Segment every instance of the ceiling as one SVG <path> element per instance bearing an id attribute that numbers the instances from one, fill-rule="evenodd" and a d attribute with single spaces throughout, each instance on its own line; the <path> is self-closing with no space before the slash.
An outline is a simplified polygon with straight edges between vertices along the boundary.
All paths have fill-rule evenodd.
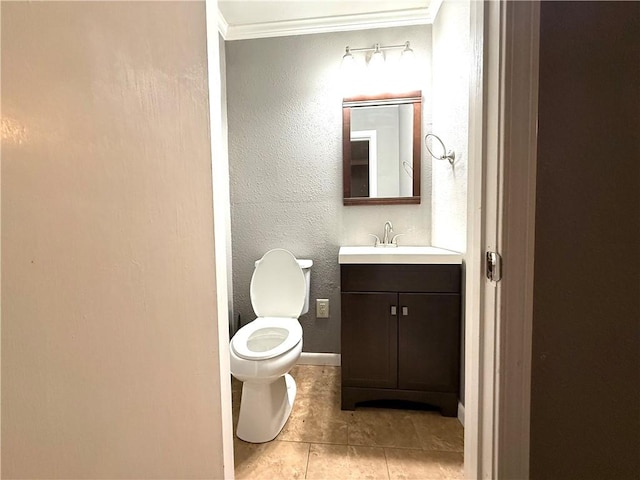
<path id="1" fill-rule="evenodd" d="M 268 0 L 219 0 L 219 29 L 225 40 L 233 40 L 353 30 L 432 23 L 442 0 L 282 0 L 278 1 Z"/>

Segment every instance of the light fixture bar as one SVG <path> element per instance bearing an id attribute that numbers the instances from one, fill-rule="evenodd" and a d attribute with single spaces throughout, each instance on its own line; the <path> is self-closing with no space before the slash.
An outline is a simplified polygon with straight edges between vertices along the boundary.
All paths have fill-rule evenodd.
<path id="1" fill-rule="evenodd" d="M 372 47 L 354 48 L 347 46 L 345 50 L 347 53 L 356 52 L 363 52 L 383 50 L 392 49 L 403 48 L 407 49 L 410 45 L 409 40 L 403 44 L 383 46 L 383 45 L 376 44 Z"/>

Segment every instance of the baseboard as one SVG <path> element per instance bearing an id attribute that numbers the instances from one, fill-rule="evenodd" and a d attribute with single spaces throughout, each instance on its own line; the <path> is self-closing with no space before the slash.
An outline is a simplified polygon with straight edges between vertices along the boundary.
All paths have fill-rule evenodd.
<path id="1" fill-rule="evenodd" d="M 300 357 L 297 363 L 301 365 L 335 366 L 340 366 L 341 362 L 341 358 L 340 354 L 334 353 L 324 353 L 306 352 L 302 352 Z"/>
<path id="2" fill-rule="evenodd" d="M 465 422 L 465 409 L 463 404 L 459 402 L 458 405 L 458 419 L 464 428 Z"/>

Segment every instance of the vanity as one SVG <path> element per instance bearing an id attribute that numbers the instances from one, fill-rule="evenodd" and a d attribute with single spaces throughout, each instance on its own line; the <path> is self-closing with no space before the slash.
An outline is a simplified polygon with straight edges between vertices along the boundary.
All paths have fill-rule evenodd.
<path id="1" fill-rule="evenodd" d="M 457 416 L 460 373 L 461 298 L 461 270 L 462 256 L 458 253 L 432 247 L 340 247 L 341 300 L 342 410 L 354 410 L 357 403 L 374 400 L 400 400 L 424 403 L 439 408 L 443 416 Z"/>

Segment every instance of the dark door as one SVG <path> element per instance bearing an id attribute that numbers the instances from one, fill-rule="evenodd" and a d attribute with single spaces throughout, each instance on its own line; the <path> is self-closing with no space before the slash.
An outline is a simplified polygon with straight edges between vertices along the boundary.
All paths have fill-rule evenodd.
<path id="1" fill-rule="evenodd" d="M 420 294 L 399 294 L 398 339 L 398 388 L 410 390 L 422 390 L 448 392 L 459 392 L 460 338 L 460 296 L 456 294 Z"/>
<path id="2" fill-rule="evenodd" d="M 341 338 L 342 385 L 354 387 L 397 388 L 397 316 L 391 313 L 392 307 L 397 307 L 397 293 L 343 293 L 341 297 L 341 311 L 342 317 Z"/>
<path id="3" fill-rule="evenodd" d="M 351 140 L 351 197 L 369 197 L 370 184 L 369 169 L 369 140 Z"/>

